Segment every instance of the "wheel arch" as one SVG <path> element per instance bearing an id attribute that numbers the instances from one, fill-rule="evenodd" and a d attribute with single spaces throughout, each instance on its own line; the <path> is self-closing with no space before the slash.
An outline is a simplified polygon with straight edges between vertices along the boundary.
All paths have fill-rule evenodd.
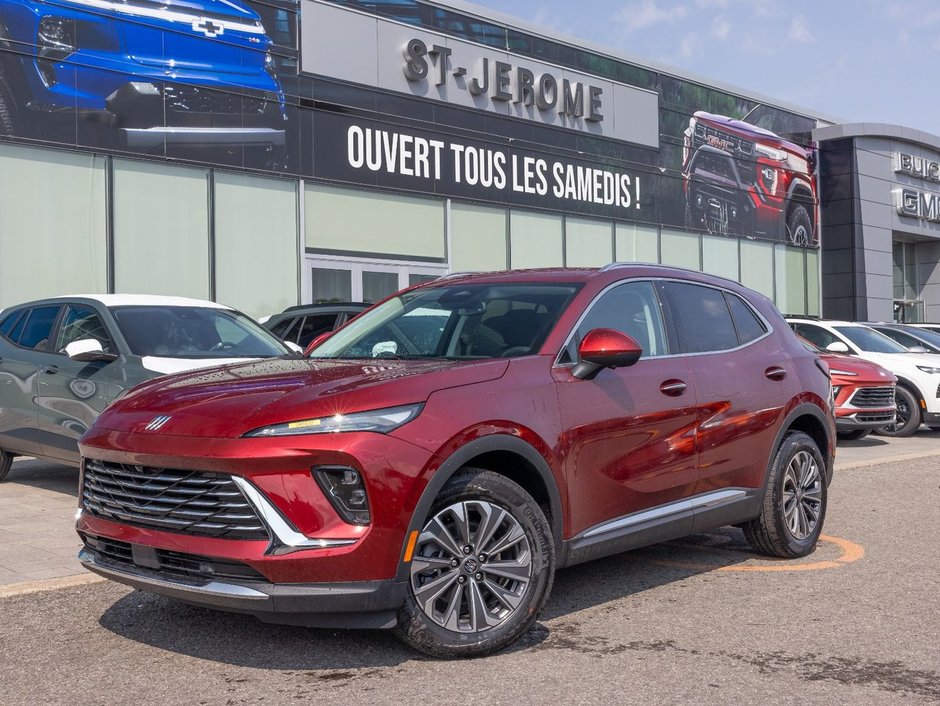
<path id="1" fill-rule="evenodd" d="M 799 431 L 808 434 L 816 443 L 824 457 L 826 467 L 825 472 L 827 485 L 832 482 L 834 455 L 832 450 L 834 445 L 832 436 L 835 432 L 830 429 L 830 423 L 825 414 L 817 405 L 810 403 L 802 403 L 789 412 L 777 435 L 773 447 L 773 452 L 768 461 L 764 483 L 766 487 L 777 452 L 786 435 L 794 431 Z"/>
<path id="2" fill-rule="evenodd" d="M 434 501 L 446 483 L 463 467 L 475 467 L 498 473 L 517 483 L 539 503 L 549 520 L 559 565 L 562 566 L 562 536 L 564 521 L 561 493 L 552 469 L 538 450 L 524 440 L 508 434 L 492 434 L 474 440 L 462 446 L 451 454 L 433 474 L 418 501 L 405 535 L 405 546 L 414 531 L 420 531 Z M 397 577 L 403 580 L 407 578 L 408 566 L 404 559 L 405 547 L 403 548 Z"/>

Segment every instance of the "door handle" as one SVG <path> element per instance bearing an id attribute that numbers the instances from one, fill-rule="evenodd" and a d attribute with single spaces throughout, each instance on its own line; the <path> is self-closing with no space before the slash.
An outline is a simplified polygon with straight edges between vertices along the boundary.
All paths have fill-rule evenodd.
<path id="1" fill-rule="evenodd" d="M 775 381 L 779 381 L 784 379 L 787 375 L 787 371 L 783 368 L 778 366 L 772 366 L 767 368 L 764 373 L 767 378 Z"/>
<path id="2" fill-rule="evenodd" d="M 47 374 L 56 374 L 60 368 L 56 365 L 52 364 L 47 366 L 42 371 Z"/>
<path id="3" fill-rule="evenodd" d="M 683 394 L 687 388 L 687 384 L 680 380 L 676 379 L 671 379 L 663 382 L 660 387 L 660 391 L 667 396 L 679 396 Z"/>

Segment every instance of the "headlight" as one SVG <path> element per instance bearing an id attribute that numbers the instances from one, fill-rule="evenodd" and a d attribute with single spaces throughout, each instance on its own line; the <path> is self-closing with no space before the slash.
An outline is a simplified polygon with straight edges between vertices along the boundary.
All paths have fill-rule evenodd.
<path id="1" fill-rule="evenodd" d="M 858 376 L 858 373 L 849 371 L 842 370 L 838 369 L 830 368 L 830 374 L 840 376 Z"/>
<path id="2" fill-rule="evenodd" d="M 921 371 L 925 373 L 932 374 L 940 374 L 940 367 L 922 366 L 917 366 L 917 368 Z"/>
<path id="3" fill-rule="evenodd" d="M 423 408 L 423 403 L 355 413 L 347 415 L 337 414 L 333 416 L 301 420 L 263 427 L 247 432 L 243 437 L 274 437 L 313 434 L 365 431 L 387 433 L 403 425 L 417 417 Z"/>
<path id="4" fill-rule="evenodd" d="M 273 56 L 270 52 L 266 52 L 264 60 L 264 68 L 267 73 L 272 77 L 276 76 L 276 65 L 275 60 Z"/>
<path id="5" fill-rule="evenodd" d="M 777 161 L 784 161 L 788 154 L 784 151 L 769 147 L 756 142 L 755 147 L 756 153 Z"/>

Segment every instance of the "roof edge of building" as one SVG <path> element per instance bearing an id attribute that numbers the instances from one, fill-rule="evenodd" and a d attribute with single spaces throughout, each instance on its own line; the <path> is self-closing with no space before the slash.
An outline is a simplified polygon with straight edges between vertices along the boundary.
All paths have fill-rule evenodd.
<path id="1" fill-rule="evenodd" d="M 813 131 L 813 139 L 819 142 L 846 138 L 867 137 L 877 137 L 901 140 L 940 151 L 940 136 L 935 135 L 918 129 L 892 124 L 864 122 L 862 123 L 849 123 L 818 128 Z"/>

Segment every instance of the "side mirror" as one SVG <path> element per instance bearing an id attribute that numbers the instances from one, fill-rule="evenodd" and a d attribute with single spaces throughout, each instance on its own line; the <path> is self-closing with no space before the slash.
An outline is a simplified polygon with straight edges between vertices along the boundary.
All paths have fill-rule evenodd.
<path id="1" fill-rule="evenodd" d="M 112 361 L 118 358 L 117 354 L 104 352 L 100 341 L 93 339 L 81 339 L 72 342 L 67 345 L 64 350 L 65 354 L 72 360 L 82 362 L 105 361 Z"/>
<path id="2" fill-rule="evenodd" d="M 304 353 L 304 349 L 297 344 L 292 341 L 284 341 L 284 343 L 288 349 L 290 349 L 293 353 L 300 354 Z"/>
<path id="3" fill-rule="evenodd" d="M 833 353 L 837 353 L 846 354 L 850 353 L 848 346 L 844 342 L 836 341 L 831 343 L 826 346 L 826 350 Z"/>
<path id="4" fill-rule="evenodd" d="M 333 331 L 328 331 L 319 335 L 313 339 L 303 352 L 304 356 L 309 356 L 312 351 L 326 340 L 332 335 Z"/>
<path id="5" fill-rule="evenodd" d="M 915 353 L 929 353 L 930 351 L 926 347 L 919 345 L 915 345 L 908 348 L 908 352 Z"/>
<path id="6" fill-rule="evenodd" d="M 637 341 L 627 334 L 611 329 L 600 328 L 589 331 L 582 340 L 578 349 L 578 361 L 572 371 L 572 375 L 577 378 L 587 380 L 593 379 L 604 368 L 630 367 L 638 361 L 642 353 L 642 348 Z"/>

